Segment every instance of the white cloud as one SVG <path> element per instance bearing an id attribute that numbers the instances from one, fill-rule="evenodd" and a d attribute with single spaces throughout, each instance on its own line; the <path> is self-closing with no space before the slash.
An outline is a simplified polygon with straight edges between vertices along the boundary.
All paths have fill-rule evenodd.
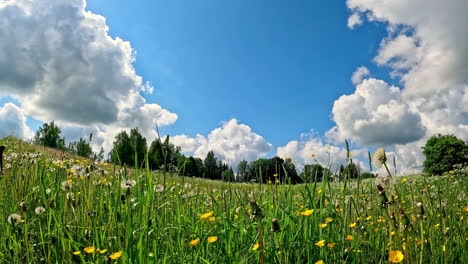
<path id="1" fill-rule="evenodd" d="M 367 75 L 368 77 L 370 73 L 369 71 L 366 67 L 362 66 L 360 67 L 358 67 L 352 75 L 352 77 L 351 79 L 353 84 L 356 85 L 362 82 L 362 81 Z"/>
<path id="2" fill-rule="evenodd" d="M 289 142 L 283 147 L 278 147 L 276 155 L 282 158 L 288 157 L 294 160 L 297 160 L 299 167 L 302 162 L 309 164 L 313 164 L 317 162 L 323 166 L 332 169 L 333 172 L 337 170 L 341 164 L 346 166 L 347 160 L 347 150 L 344 148 L 327 144 L 319 137 L 315 137 L 311 134 L 303 134 L 299 141 L 294 140 Z M 367 159 L 367 149 L 360 148 L 358 149 L 352 149 L 350 152 L 352 153 L 351 157 L 358 162 L 361 168 L 365 170 L 369 167 L 361 161 Z"/>
<path id="3" fill-rule="evenodd" d="M 45 122 L 55 121 L 64 127 L 64 136 L 71 138 L 81 133 L 94 131 L 97 138 L 101 137 L 107 151 L 111 145 L 115 134 L 124 129 L 139 127 L 144 135 L 150 139 L 156 136 L 155 125 L 164 126 L 174 123 L 177 119 L 177 114 L 171 112 L 154 103 L 147 103 L 140 93 L 152 93 L 154 88 L 149 81 L 143 83 L 141 76 L 137 75 L 133 66 L 135 59 L 135 52 L 128 41 L 109 36 L 105 18 L 85 10 L 86 1 L 82 0 L 17 0 L 7 2 L 0 6 L 0 35 L 3 39 L 0 43 L 0 95 L 16 97 L 24 114 Z"/>
<path id="4" fill-rule="evenodd" d="M 354 27 L 362 24 L 362 21 L 359 13 L 353 13 L 348 19 L 347 24 L 349 29 L 354 29 Z"/>
<path id="5" fill-rule="evenodd" d="M 182 134 L 183 135 L 177 135 L 173 137 L 170 138 L 170 141 L 175 145 L 181 147 L 182 152 L 186 153 L 190 153 L 194 151 L 198 145 L 197 141 L 193 138 L 191 138 L 186 135 Z"/>
<path id="6" fill-rule="evenodd" d="M 19 107 L 12 103 L 7 103 L 2 107 L 0 107 L 0 138 L 8 136 L 16 136 L 23 139 L 31 139 L 34 135 L 33 133 L 27 125 L 26 122 L 27 119 L 25 114 L 23 112 Z"/>
<path id="7" fill-rule="evenodd" d="M 333 120 L 336 122 L 337 126 L 329 131 L 327 137 L 350 138 L 354 139 L 363 145 L 382 146 L 386 146 L 396 144 L 405 144 L 419 139 L 425 135 L 425 129 L 422 125 L 421 120 L 418 114 L 411 111 L 409 106 L 401 100 L 400 90 L 396 87 L 389 85 L 383 81 L 371 78 L 365 80 L 357 86 L 354 94 L 341 96 L 334 104 L 333 109 Z"/>
<path id="8" fill-rule="evenodd" d="M 235 168 L 241 160 L 253 161 L 267 154 L 272 149 L 272 145 L 269 143 L 261 136 L 252 131 L 250 127 L 244 124 L 239 124 L 237 119 L 231 119 L 230 121 L 223 123 L 221 127 L 215 129 L 206 137 L 202 135 L 197 135 L 196 140 L 199 146 L 195 150 L 195 156 L 204 159 L 209 151 L 213 151 L 215 153 L 216 157 L 234 168 Z"/>

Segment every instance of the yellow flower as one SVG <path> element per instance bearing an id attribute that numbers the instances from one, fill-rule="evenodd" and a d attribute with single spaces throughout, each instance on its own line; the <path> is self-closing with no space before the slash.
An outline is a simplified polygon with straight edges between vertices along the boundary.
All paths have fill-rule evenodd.
<path id="1" fill-rule="evenodd" d="M 310 156 L 315 157 L 316 157 L 316 154 L 313 154 Z"/>
<path id="2" fill-rule="evenodd" d="M 329 217 L 324 220 L 328 223 L 329 223 L 333 221 L 334 220 L 330 217 Z"/>
<path id="3" fill-rule="evenodd" d="M 81 253 L 81 251 L 76 251 L 71 254 L 75 255 L 80 255 Z"/>
<path id="4" fill-rule="evenodd" d="M 348 225 L 350 226 L 348 227 L 352 228 L 356 227 L 357 223 L 355 222 L 352 223 Z"/>
<path id="5" fill-rule="evenodd" d="M 347 240 L 352 241 L 354 239 L 352 235 L 347 235 Z"/>
<path id="6" fill-rule="evenodd" d="M 331 149 L 331 146 L 327 146 L 327 149 Z"/>
<path id="7" fill-rule="evenodd" d="M 109 258 L 113 260 L 116 260 L 120 258 L 122 254 L 122 251 L 117 251 L 119 252 L 116 252 L 110 255 Z"/>
<path id="8" fill-rule="evenodd" d="M 321 247 L 323 247 L 325 244 L 325 240 L 321 240 L 317 242 L 316 241 L 315 245 Z"/>
<path id="9" fill-rule="evenodd" d="M 328 242 L 327 247 L 332 248 L 337 244 L 335 243 L 329 243 Z"/>
<path id="10" fill-rule="evenodd" d="M 209 243 L 213 243 L 217 241 L 218 239 L 218 237 L 216 236 L 210 236 L 210 238 L 209 236 L 207 240 Z"/>
<path id="11" fill-rule="evenodd" d="M 278 177 L 278 174 L 273 174 L 274 177 Z"/>
<path id="12" fill-rule="evenodd" d="M 372 219 L 372 216 L 369 216 L 364 219 L 367 221 L 368 221 Z"/>
<path id="13" fill-rule="evenodd" d="M 103 163 L 103 166 L 108 166 L 108 163 Z"/>
<path id="14" fill-rule="evenodd" d="M 96 249 L 96 253 L 97 252 L 101 254 L 105 254 L 108 250 L 107 249 L 99 250 L 101 249 Z"/>
<path id="15" fill-rule="evenodd" d="M 324 264 L 324 261 L 323 260 L 319 260 L 314 263 L 316 264 Z"/>
<path id="16" fill-rule="evenodd" d="M 201 220 L 207 219 L 212 216 L 214 212 L 212 211 L 206 213 L 201 215 L 200 218 L 201 219 L 203 219 Z"/>
<path id="17" fill-rule="evenodd" d="M 194 246 L 195 246 L 200 242 L 200 238 L 196 238 L 196 239 L 190 241 L 189 245 L 193 247 Z"/>
<path id="18" fill-rule="evenodd" d="M 258 249 L 259 247 L 259 243 L 255 243 L 252 247 L 253 252 L 254 251 Z"/>
<path id="19" fill-rule="evenodd" d="M 465 206 L 463 210 L 465 211 L 463 212 L 468 212 L 468 206 Z"/>
<path id="20" fill-rule="evenodd" d="M 95 251 L 95 247 L 94 246 L 91 246 L 84 248 L 84 251 L 89 254 L 93 253 Z"/>
<path id="21" fill-rule="evenodd" d="M 314 211 L 314 209 L 308 209 L 310 210 L 306 210 L 302 212 L 299 212 L 300 215 L 306 216 L 310 216 Z"/>
<path id="22" fill-rule="evenodd" d="M 321 224 L 319 224 L 320 229 L 321 228 L 324 228 L 328 225 L 325 223 Z"/>
<path id="23" fill-rule="evenodd" d="M 272 182 L 271 179 L 270 181 L 269 179 L 268 184 L 270 184 L 271 186 Z"/>
<path id="24" fill-rule="evenodd" d="M 404 258 L 404 256 L 402 252 L 400 251 L 389 251 L 389 261 L 393 263 L 400 263 Z"/>
<path id="25" fill-rule="evenodd" d="M 452 170 L 448 172 L 451 174 L 454 174 L 454 171 Z"/>
<path id="26" fill-rule="evenodd" d="M 401 181 L 401 183 L 403 183 L 407 181 L 407 178 L 403 178 Z"/>
<path id="27" fill-rule="evenodd" d="M 275 183 L 279 184 L 280 182 L 280 180 L 275 180 Z"/>
<path id="28" fill-rule="evenodd" d="M 209 217 L 208 220 L 210 222 L 214 222 L 216 219 L 216 217 L 212 216 L 213 217 Z"/>

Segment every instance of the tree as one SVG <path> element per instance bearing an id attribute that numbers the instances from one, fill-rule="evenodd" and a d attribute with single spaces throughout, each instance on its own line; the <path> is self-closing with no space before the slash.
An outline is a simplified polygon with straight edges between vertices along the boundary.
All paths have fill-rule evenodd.
<path id="1" fill-rule="evenodd" d="M 79 138 L 81 139 L 77 142 L 72 142 L 69 144 L 68 151 L 76 155 L 88 158 L 91 158 L 93 154 L 92 149 L 89 143 L 87 142 L 82 138 Z"/>
<path id="2" fill-rule="evenodd" d="M 150 146 L 149 153 L 148 152 L 149 157 L 150 169 L 161 169 L 167 171 L 173 170 L 178 167 L 179 163 L 181 165 L 185 159 L 181 153 L 181 148 L 170 143 L 170 139 L 169 134 L 162 143 L 159 137 L 153 141 Z"/>
<path id="3" fill-rule="evenodd" d="M 136 165 L 139 166 L 144 165 L 145 161 L 145 158 L 147 150 L 147 144 L 146 140 L 141 134 L 138 129 L 139 128 L 134 128 L 130 130 L 130 136 L 129 138 L 133 153 L 132 157 L 134 161 L 135 162 L 128 164 L 132 166 Z"/>
<path id="4" fill-rule="evenodd" d="M 229 169 L 223 171 L 222 173 L 222 177 L 223 181 L 230 182 L 234 182 L 235 179 L 233 171 L 230 167 Z"/>
<path id="5" fill-rule="evenodd" d="M 243 161 L 240 161 L 237 167 L 237 181 L 242 182 L 248 181 L 247 176 L 247 175 L 249 168 L 248 162 L 245 160 L 241 160 Z"/>
<path id="6" fill-rule="evenodd" d="M 123 131 L 116 135 L 115 140 L 113 144 L 113 148 L 111 152 L 111 162 L 118 164 L 132 166 L 134 165 L 133 152 L 132 146 L 129 135 L 128 135 L 126 131 Z"/>
<path id="7" fill-rule="evenodd" d="M 341 175 L 341 179 L 357 179 L 360 175 L 360 167 L 351 160 L 351 162 L 345 167 L 344 168 Z"/>
<path id="8" fill-rule="evenodd" d="M 330 176 L 330 172 L 328 168 L 323 167 L 319 164 L 313 164 L 311 165 L 306 165 L 304 166 L 304 170 L 300 175 L 304 182 L 310 183 L 313 182 L 321 182 L 326 175 Z"/>
<path id="9" fill-rule="evenodd" d="M 467 143 L 453 135 L 445 135 L 437 134 L 430 137 L 423 148 L 423 154 L 425 155 L 426 159 L 423 164 L 424 168 L 424 172 L 436 175 L 440 175 L 453 169 L 455 164 L 464 164 L 468 162 L 468 143 Z"/>
<path id="10" fill-rule="evenodd" d="M 62 150 L 66 150 L 65 143 L 65 139 L 60 137 L 61 130 L 53 121 L 49 123 L 51 124 L 45 123 L 43 125 L 36 133 L 34 140 L 35 144 L 57 149 Z"/>
<path id="11" fill-rule="evenodd" d="M 213 151 L 209 151 L 204 161 L 204 165 L 206 170 L 206 174 L 207 178 L 212 179 L 216 179 L 217 165 L 217 160 Z"/>

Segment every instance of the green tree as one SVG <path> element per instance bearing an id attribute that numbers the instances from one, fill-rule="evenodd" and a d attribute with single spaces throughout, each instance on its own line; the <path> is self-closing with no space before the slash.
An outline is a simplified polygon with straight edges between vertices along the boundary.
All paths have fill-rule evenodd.
<path id="1" fill-rule="evenodd" d="M 243 161 L 240 161 L 237 167 L 237 181 L 242 182 L 248 181 L 247 176 L 249 168 L 249 165 L 247 161 L 245 160 L 241 160 Z"/>
<path id="2" fill-rule="evenodd" d="M 223 171 L 222 173 L 222 177 L 223 181 L 230 182 L 234 182 L 235 180 L 234 174 L 232 169 L 230 168 L 228 169 Z"/>
<path id="3" fill-rule="evenodd" d="M 330 172 L 328 168 L 325 168 L 319 164 L 313 164 L 311 165 L 306 165 L 304 166 L 304 170 L 300 175 L 304 182 L 310 183 L 313 182 L 321 182 L 325 176 L 330 176 Z"/>
<path id="4" fill-rule="evenodd" d="M 92 149 L 89 143 L 85 140 L 82 138 L 80 138 L 80 140 L 76 142 L 72 142 L 69 144 L 68 151 L 76 155 L 88 158 L 91 158 L 93 154 Z"/>
<path id="5" fill-rule="evenodd" d="M 116 135 L 115 140 L 113 143 L 113 148 L 111 152 L 111 156 L 110 158 L 111 162 L 122 165 L 132 166 L 134 165 L 133 152 L 132 144 L 131 143 L 130 138 L 126 131 L 123 131 Z"/>
<path id="6" fill-rule="evenodd" d="M 44 123 L 42 127 L 40 127 L 38 131 L 37 131 L 34 139 L 34 143 L 40 145 L 44 146 L 61 150 L 66 150 L 65 143 L 65 139 L 60 137 L 61 130 L 53 121 L 48 124 L 49 123 Z"/>
<path id="7" fill-rule="evenodd" d="M 145 164 L 145 158 L 147 151 L 147 145 L 146 138 L 144 138 L 137 128 L 134 128 L 130 130 L 130 134 L 129 138 L 132 150 L 133 150 L 132 159 L 133 157 L 134 162 L 129 164 L 130 166 L 134 166 L 136 165 L 140 167 Z M 137 162 L 136 164 L 134 163 Z"/>
<path id="8" fill-rule="evenodd" d="M 149 158 L 150 168 L 154 170 L 161 169 L 167 171 L 174 171 L 178 166 L 182 164 L 185 159 L 181 153 L 181 148 L 170 143 L 170 139 L 169 134 L 162 143 L 159 137 L 153 141 L 150 146 L 149 153 L 148 152 Z"/>
<path id="9" fill-rule="evenodd" d="M 360 167 L 351 160 L 351 162 L 345 167 L 344 168 L 341 174 L 341 179 L 357 179 L 360 175 Z"/>
<path id="10" fill-rule="evenodd" d="M 455 164 L 464 164 L 468 162 L 468 144 L 462 140 L 453 135 L 445 135 L 437 134 L 430 137 L 423 148 L 423 154 L 425 155 L 426 159 L 423 164 L 424 168 L 424 172 L 436 175 L 440 175 L 453 169 Z"/>
<path id="11" fill-rule="evenodd" d="M 216 173 L 218 169 L 217 162 L 217 160 L 213 151 L 209 151 L 207 154 L 206 158 L 204 160 L 204 165 L 206 172 L 206 177 L 210 179 L 216 179 Z"/>

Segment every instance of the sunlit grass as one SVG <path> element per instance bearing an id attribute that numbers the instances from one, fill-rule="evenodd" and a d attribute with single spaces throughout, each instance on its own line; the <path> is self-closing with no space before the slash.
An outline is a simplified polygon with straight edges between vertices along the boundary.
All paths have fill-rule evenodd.
<path id="1" fill-rule="evenodd" d="M 394 177 L 388 182 L 377 182 L 373 179 L 337 183 L 325 181 L 317 184 L 295 185 L 230 183 L 178 176 L 140 169 L 124 169 L 108 164 L 101 164 L 39 148 L 8 137 L 1 144 L 8 146 L 4 155 L 4 173 L 0 180 L 0 263 L 261 263 L 386 263 L 392 262 L 411 263 L 468 263 L 467 249 L 468 237 L 466 219 L 468 213 L 466 187 L 468 183 L 466 170 L 460 170 L 441 177 L 412 176 L 408 177 Z M 377 183 L 382 184 L 389 201 L 382 206 Z"/>

